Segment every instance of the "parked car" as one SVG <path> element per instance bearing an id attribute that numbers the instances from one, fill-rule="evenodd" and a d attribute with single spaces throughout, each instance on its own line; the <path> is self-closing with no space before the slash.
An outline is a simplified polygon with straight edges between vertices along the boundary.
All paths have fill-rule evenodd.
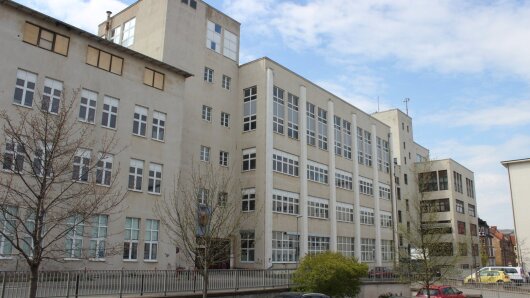
<path id="1" fill-rule="evenodd" d="M 393 278 L 397 277 L 397 274 L 396 274 L 390 269 L 386 267 L 374 267 L 373 269 L 369 270 L 368 275 L 369 278 Z"/>
<path id="2" fill-rule="evenodd" d="M 501 270 L 508 274 L 508 275 L 513 282 L 518 283 L 526 282 L 528 278 L 523 268 L 522 267 L 500 266 L 490 266 L 488 267 L 484 267 L 479 270 L 480 271 Z"/>
<path id="3" fill-rule="evenodd" d="M 511 280 L 508 274 L 501 270 L 480 270 L 468 276 L 464 279 L 464 283 L 510 283 Z"/>
<path id="4" fill-rule="evenodd" d="M 330 298 L 330 296 L 324 294 L 318 293 L 311 293 L 293 292 L 283 292 L 273 297 L 276 298 L 323 298 Z"/>
<path id="5" fill-rule="evenodd" d="M 451 286 L 443 285 L 434 285 L 427 288 L 423 288 L 419 290 L 416 296 L 417 297 L 429 297 L 427 296 L 429 293 L 431 298 L 466 298 L 466 297 L 463 293 L 463 292 Z"/>

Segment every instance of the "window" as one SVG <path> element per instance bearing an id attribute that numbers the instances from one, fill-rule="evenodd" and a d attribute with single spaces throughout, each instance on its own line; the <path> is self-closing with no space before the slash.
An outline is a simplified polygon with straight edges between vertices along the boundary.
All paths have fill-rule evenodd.
<path id="1" fill-rule="evenodd" d="M 393 245 L 393 241 L 391 240 L 381 240 L 381 245 L 382 261 L 389 261 L 393 260 L 393 250 L 394 252 Z"/>
<path id="2" fill-rule="evenodd" d="M 380 215 L 381 227 L 384 228 L 392 228 L 392 215 L 390 212 L 380 211 Z"/>
<path id="3" fill-rule="evenodd" d="M 466 188 L 467 196 L 471 198 L 473 198 L 475 197 L 474 190 L 474 185 L 473 180 L 466 178 Z"/>
<path id="4" fill-rule="evenodd" d="M 423 212 L 431 213 L 434 212 L 446 212 L 450 211 L 450 206 L 448 197 L 444 199 L 438 199 L 434 200 L 422 201 L 420 204 Z"/>
<path id="5" fill-rule="evenodd" d="M 360 212 L 360 220 L 361 224 L 368 225 L 374 225 L 375 223 L 374 209 L 365 207 L 361 207 Z"/>
<path id="6" fill-rule="evenodd" d="M 453 254 L 453 246 L 452 242 L 438 242 L 435 246 L 431 247 L 431 255 L 434 256 L 452 256 Z"/>
<path id="7" fill-rule="evenodd" d="M 146 67 L 144 71 L 144 84 L 155 88 L 160 90 L 164 90 L 165 74 L 162 73 L 148 68 Z"/>
<path id="8" fill-rule="evenodd" d="M 342 132 L 341 128 L 342 124 L 341 120 L 342 121 L 340 117 L 334 116 L 334 123 L 335 145 L 335 154 L 339 156 L 342 155 Z"/>
<path id="9" fill-rule="evenodd" d="M 467 244 L 465 243 L 458 243 L 458 248 L 460 257 L 461 256 L 467 256 L 468 252 L 467 251 Z"/>
<path id="10" fill-rule="evenodd" d="M 476 236 L 478 235 L 477 230 L 477 225 L 473 224 L 470 224 L 470 232 L 471 236 Z"/>
<path id="11" fill-rule="evenodd" d="M 438 175 L 439 189 L 442 190 L 448 190 L 448 179 L 447 170 L 440 170 L 442 171 L 438 171 Z"/>
<path id="12" fill-rule="evenodd" d="M 221 112 L 221 125 L 225 127 L 229 127 L 230 125 L 230 114 L 229 114 L 225 112 Z"/>
<path id="13" fill-rule="evenodd" d="M 382 142 L 383 146 L 383 160 L 384 170 L 386 173 L 390 173 L 390 154 L 389 145 L 388 141 L 383 140 Z"/>
<path id="14" fill-rule="evenodd" d="M 342 124 L 343 126 L 344 143 L 343 141 L 343 156 L 348 159 L 352 159 L 352 144 L 351 127 L 351 123 L 345 120 L 344 119 Z"/>
<path id="15" fill-rule="evenodd" d="M 363 137 L 364 145 L 364 164 L 367 166 L 371 167 L 372 165 L 372 145 L 371 134 L 369 131 L 365 130 L 364 133 L 364 139 Z"/>
<path id="16" fill-rule="evenodd" d="M 123 65 L 124 59 L 99 49 L 95 48 L 91 46 L 88 46 L 87 56 L 86 63 L 88 64 L 118 75 L 122 75 Z"/>
<path id="17" fill-rule="evenodd" d="M 210 147 L 200 145 L 200 160 L 205 162 L 209 162 L 210 160 Z"/>
<path id="18" fill-rule="evenodd" d="M 473 217 L 476 217 L 476 210 L 474 205 L 470 204 L 468 204 L 468 214 Z"/>
<path id="19" fill-rule="evenodd" d="M 255 170 L 256 168 L 256 148 L 251 148 L 243 150 L 243 157 L 242 170 L 245 171 Z"/>
<path id="20" fill-rule="evenodd" d="M 130 161 L 128 188 L 131 190 L 140 191 L 142 190 L 143 168 L 144 162 L 140 160 L 132 159 Z"/>
<path id="21" fill-rule="evenodd" d="M 390 200 L 391 198 L 391 193 L 390 186 L 387 185 L 382 183 L 379 183 L 379 198 L 381 199 Z"/>
<path id="22" fill-rule="evenodd" d="M 454 184 L 455 190 L 456 192 L 463 193 L 462 176 L 461 174 L 455 171 L 453 171 L 454 180 Z"/>
<path id="23" fill-rule="evenodd" d="M 406 210 L 407 212 L 410 211 L 409 203 L 409 199 L 407 199 L 405 200 L 406 206 Z"/>
<path id="24" fill-rule="evenodd" d="M 327 150 L 328 146 L 327 140 L 328 138 L 327 123 L 327 111 L 323 109 L 319 108 L 318 109 L 318 147 L 323 150 Z"/>
<path id="25" fill-rule="evenodd" d="M 336 205 L 336 215 L 337 221 L 344 222 L 353 222 L 354 218 L 354 210 L 353 205 L 339 202 L 337 202 Z"/>
<path id="26" fill-rule="evenodd" d="M 314 182 L 326 184 L 328 183 L 328 167 L 325 165 L 321 164 L 308 160 L 307 163 L 307 179 Z"/>
<path id="27" fill-rule="evenodd" d="M 63 89 L 63 83 L 52 79 L 46 78 L 44 82 L 44 87 L 41 106 L 42 110 L 44 110 L 54 114 L 57 114 L 59 110 L 60 102 Z"/>
<path id="28" fill-rule="evenodd" d="M 204 81 L 211 83 L 213 83 L 214 70 L 210 68 L 206 67 L 204 69 Z"/>
<path id="29" fill-rule="evenodd" d="M 396 196 L 398 200 L 401 200 L 401 190 L 398 186 L 396 189 Z"/>
<path id="30" fill-rule="evenodd" d="M 231 77 L 227 76 L 228 75 L 223 75 L 222 78 L 222 88 L 227 89 L 225 90 L 230 90 L 231 86 Z"/>
<path id="31" fill-rule="evenodd" d="M 107 236 L 108 222 L 108 215 L 100 214 L 92 217 L 92 226 L 91 237 L 89 241 L 89 257 L 93 259 L 101 259 L 105 258 L 105 241 Z"/>
<path id="32" fill-rule="evenodd" d="M 358 163 L 361 164 L 365 164 L 364 149 L 364 132 L 362 128 L 358 127 L 357 128 L 357 143 L 358 159 Z"/>
<path id="33" fill-rule="evenodd" d="M 273 231 L 272 236 L 272 263 L 293 263 L 299 261 L 299 235 L 278 231 Z"/>
<path id="34" fill-rule="evenodd" d="M 123 260 L 137 260 L 139 234 L 140 219 L 136 218 L 126 217 L 125 228 L 124 246 L 123 255 Z"/>
<path id="35" fill-rule="evenodd" d="M 111 184 L 113 159 L 113 155 L 100 153 L 99 156 L 96 167 L 96 183 L 102 185 L 110 186 Z"/>
<path id="36" fill-rule="evenodd" d="M 16 223 L 18 208 L 13 206 L 0 205 L 0 229 L 3 233 L 0 233 L 0 257 L 8 257 L 13 254 L 13 247 L 9 239 L 15 236 Z"/>
<path id="37" fill-rule="evenodd" d="M 148 192 L 154 194 L 160 194 L 161 192 L 162 170 L 162 164 L 150 163 L 149 168 L 149 169 Z"/>
<path id="38" fill-rule="evenodd" d="M 238 41 L 237 36 L 234 34 L 226 30 L 224 30 L 224 34 L 223 51 L 224 56 L 229 58 L 235 61 L 237 61 Z"/>
<path id="39" fill-rule="evenodd" d="M 194 9 L 196 9 L 197 3 L 197 1 L 195 0 L 181 0 L 181 3 L 183 3 L 189 6 Z"/>
<path id="40" fill-rule="evenodd" d="M 419 187 L 421 192 L 425 192 L 438 191 L 438 185 L 437 174 L 436 170 L 431 172 L 421 173 L 418 174 L 418 179 Z"/>
<path id="41" fill-rule="evenodd" d="M 299 105 L 298 107 L 299 98 L 289 93 L 288 94 L 288 137 L 298 140 L 298 129 Z"/>
<path id="42" fill-rule="evenodd" d="M 316 236 L 308 236 L 308 255 L 312 255 L 327 251 L 329 250 L 329 242 L 330 238 L 328 237 Z"/>
<path id="43" fill-rule="evenodd" d="M 76 214 L 76 215 L 71 216 L 67 219 L 66 226 L 67 231 L 66 236 L 66 258 L 80 258 L 82 250 L 83 244 L 83 240 L 84 224 L 81 215 Z"/>
<path id="44" fill-rule="evenodd" d="M 97 93 L 84 89 L 83 89 L 81 93 L 80 108 L 78 117 L 80 121 L 95 124 L 96 105 L 97 101 Z"/>
<path id="45" fill-rule="evenodd" d="M 204 120 L 210 122 L 211 122 L 211 120 L 212 108 L 208 106 L 203 105 L 202 108 L 202 120 Z"/>
<path id="46" fill-rule="evenodd" d="M 464 202 L 459 200 L 456 200 L 456 212 L 463 214 L 465 213 L 464 206 Z"/>
<path id="47" fill-rule="evenodd" d="M 368 178 L 363 177 L 359 177 L 359 192 L 366 195 L 373 196 L 373 180 Z"/>
<path id="48" fill-rule="evenodd" d="M 257 87 L 255 86 L 253 87 L 247 88 L 243 90 L 244 96 L 244 106 L 243 131 L 251 131 L 256 129 L 257 118 L 256 113 Z"/>
<path id="49" fill-rule="evenodd" d="M 353 190 L 353 177 L 351 173 L 336 169 L 335 173 L 335 177 L 336 187 L 349 190 Z"/>
<path id="50" fill-rule="evenodd" d="M 377 154 L 378 170 L 388 173 L 390 172 L 390 161 L 389 146 L 388 142 L 378 137 L 376 138 L 377 150 Z"/>
<path id="51" fill-rule="evenodd" d="M 458 228 L 458 232 L 459 234 L 464 235 L 466 234 L 466 223 L 461 221 L 458 221 L 457 224 Z"/>
<path id="52" fill-rule="evenodd" d="M 144 260 L 152 261 L 157 260 L 158 243 L 159 229 L 159 220 L 147 219 L 146 221 L 146 225 L 144 245 Z"/>
<path id="53" fill-rule="evenodd" d="M 52 174 L 52 169 L 49 167 L 45 167 L 46 161 L 50 158 L 49 156 L 51 148 L 52 147 L 48 144 L 44 144 L 43 142 L 38 142 L 38 148 L 35 149 L 33 160 L 33 173 L 36 175 L 41 177 L 45 175 L 48 177 L 51 177 L 53 173 Z"/>
<path id="54" fill-rule="evenodd" d="M 35 92 L 35 88 L 37 77 L 37 75 L 23 70 L 17 69 L 17 76 L 15 90 L 13 99 L 13 103 L 16 104 L 28 107 L 32 107 L 33 101 L 33 97 Z"/>
<path id="55" fill-rule="evenodd" d="M 378 170 L 381 171 L 383 170 L 383 154 L 382 143 L 382 139 L 378 137 L 376 137 L 376 142 L 377 152 L 376 157 L 377 155 L 377 162 Z"/>
<path id="56" fill-rule="evenodd" d="M 91 151 L 86 149 L 78 149 L 73 159 L 73 163 L 72 180 L 79 181 L 88 182 L 89 176 L 90 163 L 91 155 Z"/>
<path id="57" fill-rule="evenodd" d="M 24 27 L 23 38 L 24 41 L 31 44 L 39 47 L 62 55 L 67 57 L 68 51 L 70 38 L 66 36 L 57 33 L 43 28 L 30 23 L 26 22 Z"/>
<path id="58" fill-rule="evenodd" d="M 229 158 L 229 153 L 225 151 L 220 151 L 219 154 L 219 164 L 222 166 L 226 167 L 228 166 Z"/>
<path id="59" fill-rule="evenodd" d="M 479 256 L 479 244 L 472 244 L 472 256 Z"/>
<path id="60" fill-rule="evenodd" d="M 218 53 L 221 53 L 221 37 L 222 29 L 221 25 L 220 25 L 208 20 L 207 23 L 206 47 Z"/>
<path id="61" fill-rule="evenodd" d="M 35 231 L 35 212 L 28 208 L 26 212 L 25 223 L 27 231 L 22 232 L 22 250 L 29 256 L 33 256 L 34 252 L 34 245 L 33 238 L 31 234 Z M 0 256 L 2 255 L 1 242 L 2 241 L 0 238 Z M 45 229 L 41 229 L 41 235 L 44 235 Z M 0 214 L 0 218 L 2 217 Z M 2 226 L 1 222 L 0 226 Z"/>
<path id="62" fill-rule="evenodd" d="M 361 261 L 364 262 L 373 262 L 375 259 L 375 239 L 363 238 L 361 238 Z"/>
<path id="63" fill-rule="evenodd" d="M 132 19 L 124 23 L 123 28 L 123 33 L 122 44 L 124 47 L 128 47 L 132 45 L 134 42 L 135 19 L 135 18 Z"/>
<path id="64" fill-rule="evenodd" d="M 275 86 L 273 88 L 273 131 L 277 133 L 282 134 L 284 133 L 284 110 L 285 112 L 284 105 L 284 90 L 281 89 Z"/>
<path id="65" fill-rule="evenodd" d="M 241 240 L 241 262 L 254 262 L 255 256 L 255 235 L 254 231 L 242 231 L 240 232 Z"/>
<path id="66" fill-rule="evenodd" d="M 273 191 L 273 212 L 288 214 L 299 215 L 299 194 L 275 189 Z"/>
<path id="67" fill-rule="evenodd" d="M 152 139 L 160 141 L 164 141 L 165 130 L 166 114 L 161 112 L 154 111 L 153 113 L 152 128 Z"/>
<path id="68" fill-rule="evenodd" d="M 327 219 L 329 216 L 328 210 L 329 202 L 328 200 L 319 198 L 312 197 L 308 197 L 307 205 L 308 209 L 308 217 Z"/>
<path id="69" fill-rule="evenodd" d="M 114 42 L 112 43 L 120 44 L 121 42 L 121 26 L 118 26 L 110 30 L 109 41 Z"/>
<path id="70" fill-rule="evenodd" d="M 398 222 L 401 223 L 402 223 L 402 211 L 400 210 L 398 210 Z"/>
<path id="71" fill-rule="evenodd" d="M 133 119 L 133 134 L 139 136 L 141 136 L 146 137 L 147 117 L 148 112 L 147 108 L 139 106 L 135 106 L 134 114 Z"/>
<path id="72" fill-rule="evenodd" d="M 247 189 L 243 189 L 242 192 L 242 211 L 245 212 L 251 211 L 255 211 L 255 197 L 256 199 L 255 192 L 255 188 L 249 188 Z"/>
<path id="73" fill-rule="evenodd" d="M 24 165 L 25 153 L 25 149 L 23 144 L 16 142 L 12 140 L 6 140 L 5 149 L 3 157 L 3 162 L 2 166 L 4 170 L 7 170 L 17 172 L 22 172 Z"/>
<path id="74" fill-rule="evenodd" d="M 105 96 L 103 105 L 101 125 L 107 128 L 116 129 L 117 117 L 119 102 L 119 100 L 111 97 Z"/>
<path id="75" fill-rule="evenodd" d="M 347 257 L 354 257 L 354 239 L 355 238 L 351 237 L 338 236 L 337 239 L 337 251 L 341 253 L 343 255 Z"/>
<path id="76" fill-rule="evenodd" d="M 404 184 L 407 185 L 408 185 L 408 175 L 406 174 L 404 174 Z"/>
<path id="77" fill-rule="evenodd" d="M 299 176 L 299 171 L 298 156 L 292 155 L 275 149 L 273 152 L 273 171 L 281 173 L 292 176 Z"/>
<path id="78" fill-rule="evenodd" d="M 307 133 L 307 144 L 310 145 L 315 146 L 316 144 L 316 124 L 315 109 L 315 105 L 312 104 L 308 102 L 306 102 Z"/>
<path id="79" fill-rule="evenodd" d="M 204 205 L 208 203 L 209 195 L 209 190 L 204 188 L 199 188 L 197 196 L 198 202 L 200 205 Z"/>

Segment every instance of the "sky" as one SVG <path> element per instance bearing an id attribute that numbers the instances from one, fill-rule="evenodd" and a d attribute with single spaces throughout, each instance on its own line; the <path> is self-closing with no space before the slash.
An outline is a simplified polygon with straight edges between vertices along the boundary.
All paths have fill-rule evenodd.
<path id="1" fill-rule="evenodd" d="M 507 171 L 500 161 L 530 157 L 530 2 L 518 0 L 399 0 L 207 0 L 208 3 L 241 23 L 240 52 L 240 64 L 267 56 L 369 113 L 392 108 L 406 109 L 403 100 L 409 98 L 409 115 L 413 118 L 415 142 L 430 149 L 432 159 L 452 158 L 474 172 L 479 217 L 500 228 L 514 228 Z M 95 34 L 98 24 L 105 20 L 107 10 L 117 13 L 134 0 L 16 0 L 20 3 Z"/>

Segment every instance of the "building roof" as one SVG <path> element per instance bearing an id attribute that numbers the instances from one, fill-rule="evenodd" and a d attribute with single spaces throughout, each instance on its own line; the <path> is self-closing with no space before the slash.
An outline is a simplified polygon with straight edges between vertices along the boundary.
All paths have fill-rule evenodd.
<path id="1" fill-rule="evenodd" d="M 530 158 L 526 158 L 522 159 L 517 159 L 513 160 L 501 161 L 501 164 L 507 168 L 510 164 L 523 163 L 530 163 Z"/>
<path id="2" fill-rule="evenodd" d="M 186 78 L 194 75 L 186 71 L 163 62 L 140 53 L 115 43 L 102 38 L 98 36 L 76 27 L 29 8 L 25 6 L 9 0 L 0 0 L 0 4 L 9 6 L 23 13 L 34 17 L 58 27 L 62 27 L 67 30 L 74 33 L 110 48 L 112 48 L 120 52 L 133 56 L 146 62 L 161 68 L 183 76 Z"/>

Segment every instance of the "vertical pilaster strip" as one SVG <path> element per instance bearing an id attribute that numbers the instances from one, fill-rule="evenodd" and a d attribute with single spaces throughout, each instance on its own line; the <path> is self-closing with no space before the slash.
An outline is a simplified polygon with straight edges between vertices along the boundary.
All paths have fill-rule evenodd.
<path id="1" fill-rule="evenodd" d="M 296 219 L 300 221 L 300 258 L 306 255 L 308 250 L 307 243 L 308 245 L 308 228 L 307 205 L 308 192 L 307 188 L 308 184 L 307 179 L 307 126 L 306 105 L 307 101 L 306 94 L 306 86 L 300 86 L 299 116 L 300 124 L 299 130 L 300 144 L 300 157 L 299 164 L 300 186 L 300 196 L 299 200 L 300 206 L 299 208 L 301 217 Z"/>
<path id="2" fill-rule="evenodd" d="M 395 181 L 395 177 L 394 164 L 392 158 L 391 159 L 392 153 L 392 134 L 389 132 L 388 137 L 389 162 L 390 172 L 390 181 L 391 189 L 392 211 L 394 242 L 394 259 L 399 263 L 399 253 L 400 255 L 399 246 L 398 213 L 397 198 L 397 193 Z"/>
<path id="3" fill-rule="evenodd" d="M 375 249 L 375 260 L 376 266 L 382 266 L 381 238 L 381 228 L 380 209 L 379 186 L 379 172 L 377 164 L 377 146 L 376 142 L 377 134 L 377 129 L 375 124 L 372 124 L 371 131 L 371 137 L 373 168 L 373 190 L 374 202 L 375 230 L 376 234 Z"/>
<path id="4" fill-rule="evenodd" d="M 264 220 L 265 224 L 264 229 L 265 253 L 265 268 L 268 268 L 272 266 L 272 203 L 273 181 L 272 161 L 273 147 L 273 133 L 272 129 L 273 115 L 273 96 L 274 76 L 272 68 L 267 68 L 266 89 L 266 110 L 265 133 L 265 156 L 261 157 L 265 159 L 265 190 L 264 207 L 265 209 L 264 214 L 265 218 Z"/>
<path id="5" fill-rule="evenodd" d="M 330 225 L 331 229 L 330 234 L 330 250 L 336 253 L 337 249 L 337 231 L 336 208 L 336 194 L 335 171 L 335 151 L 334 116 L 334 103 L 330 98 L 328 101 L 328 142 L 329 164 L 328 172 L 329 176 L 328 183 L 329 181 L 329 205 Z"/>
<path id="6" fill-rule="evenodd" d="M 355 231 L 354 242 L 354 253 L 356 258 L 361 262 L 361 236 L 360 213 L 360 200 L 359 177 L 358 148 L 357 139 L 357 118 L 356 114 L 352 113 L 351 117 L 352 127 L 352 150 L 353 172 L 353 185 L 354 193 L 353 191 L 354 201 L 354 227 Z"/>

